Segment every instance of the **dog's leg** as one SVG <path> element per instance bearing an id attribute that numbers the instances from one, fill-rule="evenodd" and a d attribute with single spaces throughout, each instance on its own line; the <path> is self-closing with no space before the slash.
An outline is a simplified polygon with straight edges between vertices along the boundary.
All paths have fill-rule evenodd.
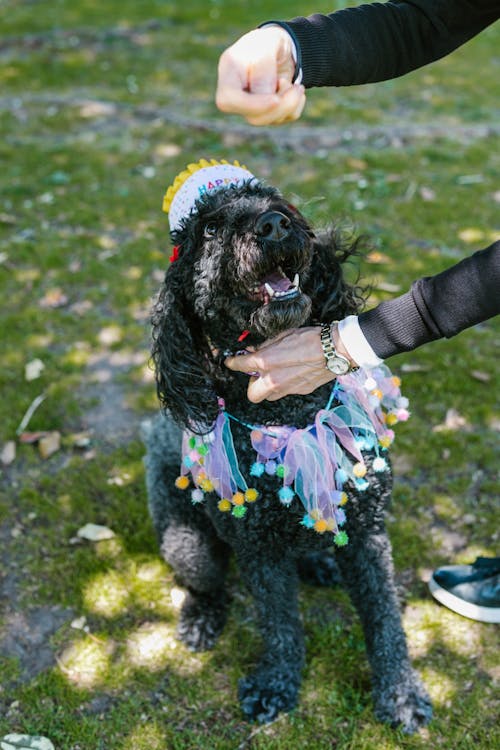
<path id="1" fill-rule="evenodd" d="M 381 520 L 372 529 L 366 530 L 366 505 L 364 511 L 364 528 L 356 522 L 356 512 L 350 515 L 351 523 L 348 529 L 351 542 L 339 551 L 337 559 L 343 576 L 343 581 L 360 616 L 364 630 L 367 652 L 373 675 L 373 695 L 376 718 L 395 726 L 401 726 L 406 733 L 413 733 L 430 720 L 432 715 L 431 702 L 418 677 L 413 670 L 409 659 L 405 635 L 402 626 L 394 579 L 394 574 L 390 542 Z"/>
<path id="2" fill-rule="evenodd" d="M 259 558 L 255 553 L 247 556 L 239 555 L 240 568 L 243 579 L 255 598 L 261 631 L 264 642 L 264 651 L 254 672 L 239 681 L 239 697 L 243 712 L 250 718 L 263 723 L 272 721 L 280 712 L 292 710 L 297 702 L 305 651 L 302 627 L 298 609 L 298 578 L 295 560 L 283 558 L 271 559 L 268 551 Z"/>
<path id="3" fill-rule="evenodd" d="M 227 597 L 224 586 L 227 566 L 230 558 L 230 548 L 217 537 L 215 530 L 202 507 L 193 506 L 187 493 L 175 487 L 175 480 L 178 474 L 180 461 L 179 451 L 180 439 L 175 427 L 162 418 L 154 420 L 144 438 L 148 449 L 145 459 L 147 486 L 150 512 L 158 537 L 162 556 L 173 569 L 180 584 L 188 589 L 181 611 L 177 635 L 191 650 L 200 651 L 213 647 L 226 622 Z"/>
<path id="4" fill-rule="evenodd" d="M 298 559 L 298 571 L 301 581 L 309 585 L 320 586 L 336 586 L 342 583 L 342 578 L 334 552 L 324 550 L 309 552 Z"/>
<path id="5" fill-rule="evenodd" d="M 225 588 L 226 564 L 230 556 L 230 550 L 213 535 L 191 523 L 187 524 L 175 522 L 168 525 L 164 530 L 161 542 L 161 551 L 164 558 L 172 567 L 180 584 L 187 588 L 186 597 L 182 605 L 177 632 L 179 639 L 192 651 L 208 650 L 214 646 L 226 622 L 228 598 Z"/>

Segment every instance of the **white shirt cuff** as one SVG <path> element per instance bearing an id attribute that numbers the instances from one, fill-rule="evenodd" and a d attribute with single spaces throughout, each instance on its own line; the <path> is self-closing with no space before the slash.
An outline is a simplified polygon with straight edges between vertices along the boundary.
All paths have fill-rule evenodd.
<path id="1" fill-rule="evenodd" d="M 357 316 L 351 315 L 342 320 L 338 324 L 338 332 L 344 346 L 352 359 L 361 367 L 369 369 L 380 365 L 383 361 L 375 353 L 362 332 Z"/>

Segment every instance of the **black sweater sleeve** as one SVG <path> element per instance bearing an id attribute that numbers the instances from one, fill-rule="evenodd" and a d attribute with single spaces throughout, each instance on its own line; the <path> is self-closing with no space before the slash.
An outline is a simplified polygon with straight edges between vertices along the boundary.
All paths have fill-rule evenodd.
<path id="1" fill-rule="evenodd" d="M 337 11 L 329 15 L 316 14 L 306 18 L 300 17 L 280 24 L 289 30 L 297 43 L 303 74 L 303 82 L 306 87 L 321 86 L 344 86 L 374 82 L 395 78 L 447 55 L 500 17 L 500 0 L 391 0 L 385 3 L 374 2 Z"/>
<path id="2" fill-rule="evenodd" d="M 359 316 L 359 323 L 363 333 L 377 355 L 384 359 L 401 352 L 413 350 L 424 343 L 444 337 L 449 338 L 465 329 L 500 313 L 500 240 L 437 275 L 420 279 L 414 282 L 410 291 L 399 297 L 385 302 Z"/>

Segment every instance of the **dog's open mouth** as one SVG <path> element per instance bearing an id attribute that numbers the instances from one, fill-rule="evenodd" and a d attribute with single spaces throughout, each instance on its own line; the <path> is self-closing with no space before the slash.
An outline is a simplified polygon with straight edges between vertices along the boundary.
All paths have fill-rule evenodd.
<path id="1" fill-rule="evenodd" d="M 279 265 L 278 269 L 262 278 L 259 284 L 254 287 L 252 291 L 252 298 L 260 301 L 264 304 L 286 301 L 297 297 L 301 292 L 299 284 L 299 273 L 295 274 L 291 281 Z"/>

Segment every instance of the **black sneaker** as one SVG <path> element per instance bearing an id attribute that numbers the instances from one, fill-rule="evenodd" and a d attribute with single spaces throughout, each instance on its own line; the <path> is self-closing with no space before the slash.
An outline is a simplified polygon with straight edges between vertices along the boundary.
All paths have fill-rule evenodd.
<path id="1" fill-rule="evenodd" d="M 452 565 L 442 567 L 433 572 L 428 585 L 433 597 L 450 609 L 459 614 L 477 621 L 492 623 L 500 623 L 500 557 L 492 558 L 478 557 L 472 565 Z"/>

